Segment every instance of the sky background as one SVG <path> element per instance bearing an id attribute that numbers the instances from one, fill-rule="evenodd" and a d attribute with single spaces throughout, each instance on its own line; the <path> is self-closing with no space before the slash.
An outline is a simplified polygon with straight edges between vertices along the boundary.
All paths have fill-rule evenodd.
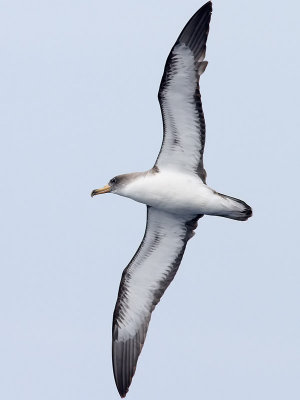
<path id="1" fill-rule="evenodd" d="M 75 400 L 118 399 L 111 368 L 111 324 L 121 273 L 139 245 L 145 226 L 145 206 L 121 197 L 109 195 L 90 198 L 90 190 L 103 186 L 115 174 L 150 169 L 155 161 L 162 140 L 162 127 L 157 93 L 166 57 L 184 25 L 204 2 L 171 0 L 145 2 L 134 0 L 108 2 L 75 0 L 28 1 L 0 0 L 0 123 L 1 137 L 0 158 L 1 206 L 0 355 L 0 398 L 7 400 Z M 207 52 L 208 67 L 201 79 L 201 90 L 207 125 L 205 164 L 208 184 L 220 192 L 243 199 L 254 208 L 254 216 L 246 223 L 212 217 L 201 218 L 196 235 L 189 244 L 178 274 L 153 314 L 147 338 L 128 397 L 132 400 L 169 399 L 237 400 L 300 399 L 299 244 L 299 135 L 300 6 L 298 1 L 215 1 Z"/>

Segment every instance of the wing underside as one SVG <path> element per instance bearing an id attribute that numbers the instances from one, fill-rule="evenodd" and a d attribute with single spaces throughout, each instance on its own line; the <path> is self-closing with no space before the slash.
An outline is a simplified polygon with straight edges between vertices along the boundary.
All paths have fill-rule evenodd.
<path id="1" fill-rule="evenodd" d="M 139 249 L 123 273 L 113 319 L 113 336 L 112 351 L 114 375 L 117 387 L 121 396 L 125 397 L 135 371 L 137 361 L 143 346 L 152 312 L 177 272 L 188 240 L 194 235 L 193 231 L 197 226 L 197 222 L 200 216 L 177 216 L 151 207 L 147 207 L 147 224 L 145 234 Z"/>
<path id="2" fill-rule="evenodd" d="M 207 39 L 212 9 L 212 3 L 208 2 L 191 18 L 179 36 L 167 59 L 158 95 L 163 119 L 164 133 L 162 146 L 155 165 L 159 168 L 170 168 L 197 174 L 205 183 L 206 173 L 203 166 L 203 155 L 205 143 L 205 123 L 199 86 L 199 78 L 207 66 L 207 62 L 203 61 L 205 56 Z"/>

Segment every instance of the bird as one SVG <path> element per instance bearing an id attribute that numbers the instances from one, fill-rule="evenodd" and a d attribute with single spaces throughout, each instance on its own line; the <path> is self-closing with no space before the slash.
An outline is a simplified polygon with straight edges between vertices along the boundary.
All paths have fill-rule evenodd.
<path id="1" fill-rule="evenodd" d="M 113 316 L 112 335 L 112 360 L 115 382 L 120 396 L 125 397 L 129 389 L 136 367 L 139 356 L 143 347 L 152 313 L 167 288 L 175 276 L 181 262 L 187 243 L 194 235 L 200 218 L 206 215 L 219 216 L 240 221 L 245 221 L 252 216 L 252 208 L 242 200 L 219 193 L 206 184 L 206 173 L 203 162 L 206 128 L 200 93 L 199 81 L 208 64 L 205 60 L 206 46 L 212 12 L 212 2 L 208 1 L 196 12 L 184 27 L 168 56 L 159 88 L 158 97 L 161 109 L 163 125 L 163 139 L 160 151 L 153 167 L 147 171 L 124 174 L 113 177 L 104 187 L 92 191 L 91 196 L 107 193 L 111 193 L 130 198 L 147 206 L 147 221 L 143 239 L 135 254 L 123 272 Z"/>

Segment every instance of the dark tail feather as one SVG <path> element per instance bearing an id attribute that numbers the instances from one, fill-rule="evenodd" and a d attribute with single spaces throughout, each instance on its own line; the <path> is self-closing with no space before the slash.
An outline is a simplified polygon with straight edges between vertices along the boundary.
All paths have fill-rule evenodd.
<path id="1" fill-rule="evenodd" d="M 229 196 L 221 194 L 218 194 L 229 201 L 228 204 L 228 208 L 224 214 L 221 216 L 228 218 L 241 221 L 245 221 L 252 216 L 252 208 L 242 200 Z"/>

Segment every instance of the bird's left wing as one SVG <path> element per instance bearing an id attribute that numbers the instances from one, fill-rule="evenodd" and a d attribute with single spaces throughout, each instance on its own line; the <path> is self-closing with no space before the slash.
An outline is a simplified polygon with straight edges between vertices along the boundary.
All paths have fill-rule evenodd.
<path id="1" fill-rule="evenodd" d="M 112 350 L 112 357 L 115 381 L 121 397 L 125 397 L 135 371 L 138 358 L 143 346 L 152 312 L 175 275 L 182 259 L 187 242 L 194 234 L 193 230 L 197 228 L 197 221 L 203 215 L 193 216 L 182 216 L 169 213 L 147 206 L 147 223 L 144 237 L 135 255 L 123 272 L 117 301 L 114 313 L 112 333 L 113 337 Z"/>
<path id="2" fill-rule="evenodd" d="M 160 169 L 175 169 L 192 174 L 197 174 L 205 184 L 206 174 L 203 164 L 203 156 L 205 141 L 205 121 L 202 106 L 199 85 L 199 79 L 208 64 L 204 60 L 212 10 L 212 3 L 209 1 L 196 12 L 183 29 L 171 51 L 167 59 L 158 95 L 162 113 L 164 131 L 163 142 L 155 165 Z"/>

